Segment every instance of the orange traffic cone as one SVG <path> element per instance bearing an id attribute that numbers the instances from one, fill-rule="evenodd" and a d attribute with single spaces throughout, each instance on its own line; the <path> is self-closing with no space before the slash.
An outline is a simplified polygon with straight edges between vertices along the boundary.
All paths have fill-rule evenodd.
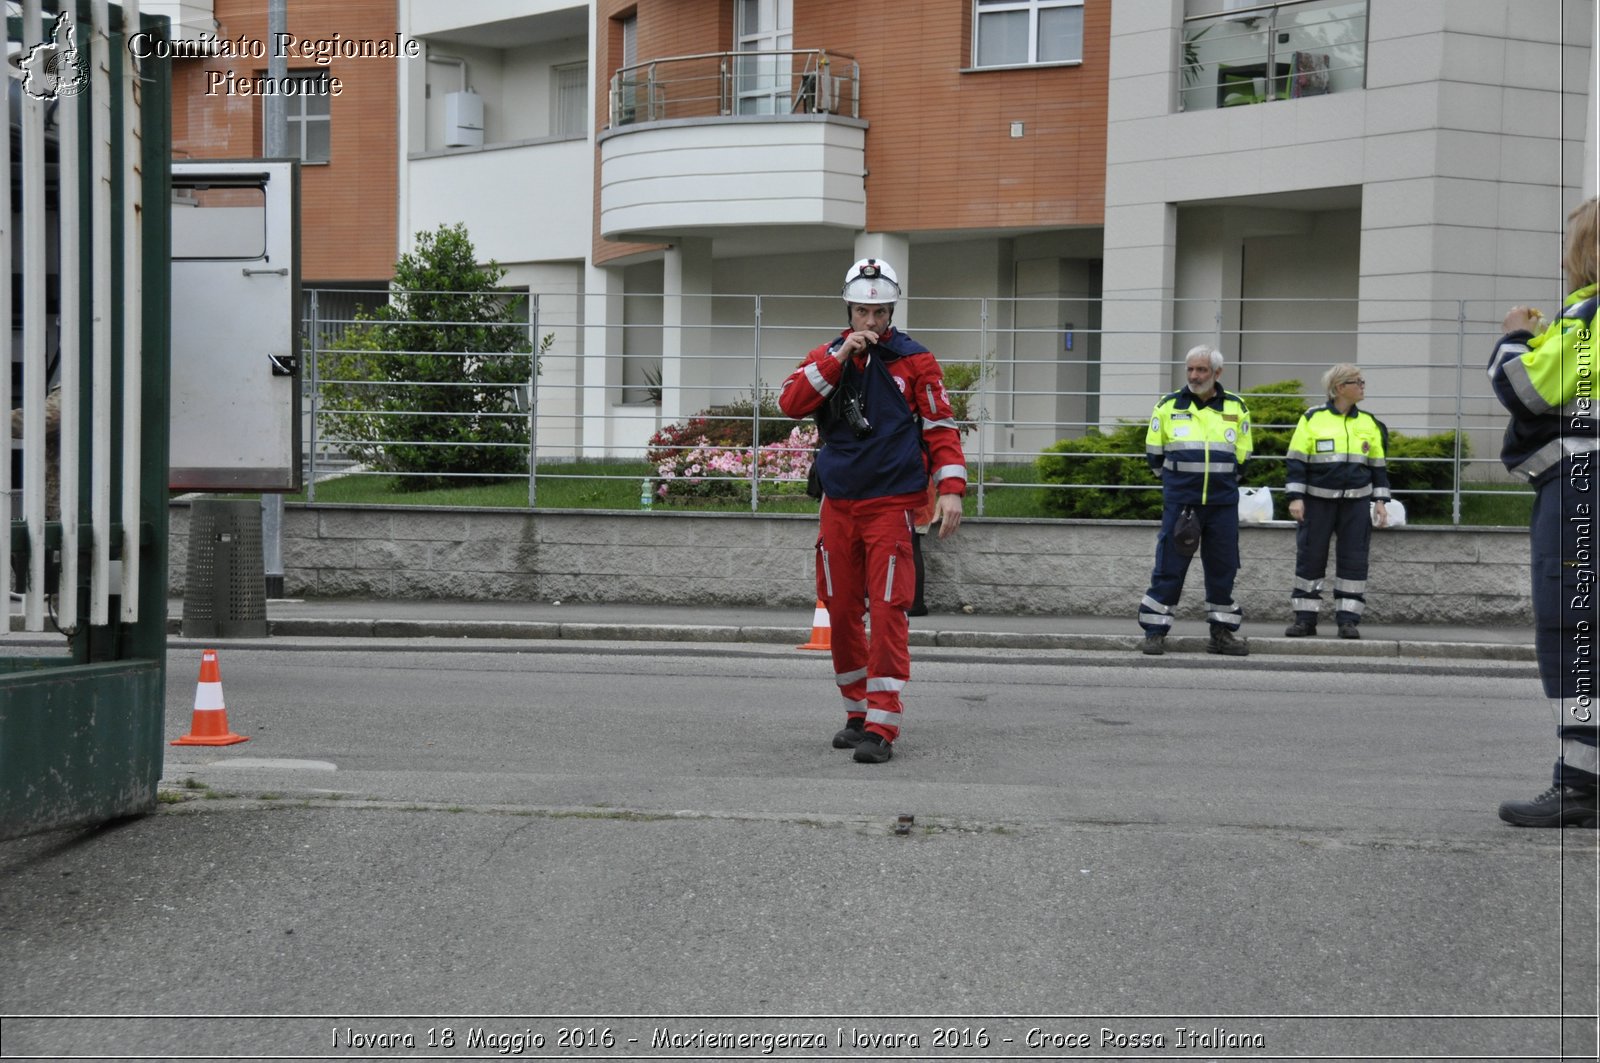
<path id="1" fill-rule="evenodd" d="M 831 626 L 827 610 L 822 600 L 818 599 L 815 607 L 812 634 L 808 643 L 796 647 L 802 650 L 831 650 Z"/>
<path id="2" fill-rule="evenodd" d="M 249 741 L 247 737 L 231 733 L 227 719 L 221 683 L 217 652 L 208 648 L 202 654 L 190 732 L 170 744 L 177 745 L 221 746 Z"/>

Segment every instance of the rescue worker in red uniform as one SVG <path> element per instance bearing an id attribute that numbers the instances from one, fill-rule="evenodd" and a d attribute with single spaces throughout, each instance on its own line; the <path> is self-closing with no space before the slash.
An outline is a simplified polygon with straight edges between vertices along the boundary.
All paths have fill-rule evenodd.
<path id="1" fill-rule="evenodd" d="M 915 516 L 925 502 L 930 477 L 937 487 L 936 516 L 941 540 L 953 534 L 961 522 L 966 476 L 963 451 L 937 359 L 929 350 L 892 326 L 893 311 L 902 291 L 892 267 L 869 257 L 850 266 L 842 292 L 850 325 L 837 337 L 815 348 L 781 386 L 778 405 L 790 418 L 816 417 L 821 445 L 814 460 L 823 495 L 816 552 L 816 595 L 828 609 L 835 680 L 845 703 L 846 726 L 833 736 L 834 748 L 853 749 L 856 762 L 881 763 L 890 759 L 902 725 L 901 693 L 910 675 L 908 611 L 915 595 L 913 543 Z M 870 640 L 863 622 L 864 604 L 872 622 Z"/>

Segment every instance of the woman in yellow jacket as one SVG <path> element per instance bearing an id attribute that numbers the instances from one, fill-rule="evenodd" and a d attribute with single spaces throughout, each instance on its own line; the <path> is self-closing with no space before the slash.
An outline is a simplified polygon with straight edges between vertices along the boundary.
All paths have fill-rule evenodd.
<path id="1" fill-rule="evenodd" d="M 1332 366 L 1321 378 L 1328 402 L 1305 412 L 1298 423 L 1287 451 L 1285 495 L 1291 517 L 1297 522 L 1295 578 L 1290 601 L 1295 618 L 1284 633 L 1290 638 L 1315 635 L 1331 538 L 1337 537 L 1333 593 L 1339 636 L 1348 639 L 1360 638 L 1358 626 L 1364 612 L 1371 527 L 1386 525 L 1390 489 L 1386 461 L 1389 434 L 1384 424 L 1357 406 L 1365 396 L 1365 381 L 1358 366 L 1346 363 Z"/>
<path id="2" fill-rule="evenodd" d="M 1510 824 L 1529 827 L 1596 826 L 1600 767 L 1595 707 L 1596 642 L 1595 545 L 1599 436 L 1595 411 L 1596 383 L 1600 378 L 1593 335 L 1600 250 L 1600 201 L 1592 198 L 1569 214 L 1563 262 L 1569 293 L 1556 320 L 1546 323 L 1539 311 L 1516 305 L 1504 316 L 1504 333 L 1491 354 L 1488 371 L 1495 394 L 1510 415 L 1501 454 L 1506 468 L 1535 485 L 1535 502 L 1530 530 L 1536 653 L 1544 692 L 1555 712 L 1559 750 L 1550 788 L 1531 800 L 1502 802 L 1498 816 Z"/>

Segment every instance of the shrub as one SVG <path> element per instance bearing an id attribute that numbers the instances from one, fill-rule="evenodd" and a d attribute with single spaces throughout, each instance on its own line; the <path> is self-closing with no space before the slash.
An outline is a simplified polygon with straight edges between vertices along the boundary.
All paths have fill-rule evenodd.
<path id="1" fill-rule="evenodd" d="M 353 458 L 398 474 L 402 490 L 424 490 L 446 485 L 449 474 L 525 475 L 528 467 L 528 418 L 520 404 L 535 364 L 527 332 L 524 296 L 510 297 L 495 288 L 505 271 L 492 262 L 480 267 L 465 227 L 459 224 L 417 234 L 417 248 L 397 260 L 391 300 L 370 316 L 364 314 L 327 348 L 319 396 L 328 431 Z M 554 337 L 546 337 L 540 349 L 546 349 Z"/>
<path id="2" fill-rule="evenodd" d="M 1043 503 L 1051 516 L 1096 519 L 1160 519 L 1162 505 L 1159 483 L 1144 457 L 1147 422 L 1125 422 L 1106 435 L 1092 430 L 1082 438 L 1058 440 L 1035 463 L 1043 483 L 1068 485 L 1063 489 L 1046 491 Z M 1407 494 L 1418 490 L 1450 490 L 1453 473 L 1452 461 L 1455 452 L 1456 432 L 1449 431 L 1413 438 L 1390 432 L 1388 464 L 1392 492 L 1404 496 L 1408 520 L 1449 514 L 1449 494 Z M 1243 483 L 1253 486 L 1268 486 L 1280 492 L 1286 480 L 1285 457 L 1293 431 L 1306 407 L 1300 380 L 1287 380 L 1250 388 L 1242 393 L 1251 412 L 1254 453 L 1244 472 Z M 1077 489 L 1071 485 L 1108 485 L 1100 489 Z M 1463 456 L 1468 442 L 1462 438 Z"/>
<path id="3" fill-rule="evenodd" d="M 1408 523 L 1420 518 L 1450 516 L 1452 505 L 1451 491 L 1454 479 L 1454 462 L 1457 432 L 1448 431 L 1425 436 L 1409 437 L 1390 432 L 1387 459 L 1392 492 L 1399 496 L 1406 508 Z M 1462 458 L 1469 455 L 1470 440 L 1464 436 L 1460 440 Z M 1408 494 L 1422 490 L 1446 492 L 1441 494 Z"/>
<path id="4" fill-rule="evenodd" d="M 1296 378 L 1246 389 L 1242 394 L 1251 414 L 1253 454 L 1243 473 L 1242 483 L 1249 486 L 1264 486 L 1280 491 L 1286 481 L 1286 465 L 1284 459 L 1295 428 L 1307 406 L 1302 382 Z"/>
<path id="5" fill-rule="evenodd" d="M 993 363 L 988 367 L 989 373 L 984 373 L 978 362 L 950 362 L 941 365 L 947 396 L 960 432 L 964 435 L 974 429 L 983 414 L 983 410 L 971 411 L 971 401 L 978 388 L 982 376 L 992 376 L 994 371 Z"/>
<path id="6" fill-rule="evenodd" d="M 1092 519 L 1158 519 L 1162 508 L 1159 488 L 1145 458 L 1146 422 L 1125 422 L 1107 434 L 1092 429 L 1081 438 L 1061 440 L 1050 446 L 1035 462 L 1042 483 L 1068 485 L 1065 489 L 1047 489 L 1043 495 L 1044 508 L 1053 516 Z M 1110 485 L 1096 489 L 1074 489 L 1077 484 Z M 1154 485 L 1150 490 L 1129 489 Z"/>
<path id="7" fill-rule="evenodd" d="M 1045 505 L 1052 515 L 1088 519 L 1159 519 L 1163 503 L 1158 483 L 1145 456 L 1146 421 L 1124 422 L 1107 435 L 1093 431 L 1081 438 L 1056 441 L 1037 461 L 1040 480 L 1046 483 L 1068 485 L 1066 489 L 1046 491 Z M 1245 483 L 1257 485 L 1274 481 L 1280 488 L 1284 480 L 1283 456 L 1292 430 L 1305 406 L 1299 380 L 1287 380 L 1250 388 L 1242 393 L 1251 416 L 1255 454 L 1262 454 L 1264 438 L 1268 455 L 1275 452 L 1280 461 L 1251 462 L 1245 469 Z M 1102 489 L 1080 490 L 1069 486 L 1077 484 L 1105 485 Z"/>

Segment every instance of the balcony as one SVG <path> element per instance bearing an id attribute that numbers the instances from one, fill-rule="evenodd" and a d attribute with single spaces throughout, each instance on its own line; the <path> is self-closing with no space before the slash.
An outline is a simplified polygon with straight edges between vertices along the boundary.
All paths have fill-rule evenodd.
<path id="1" fill-rule="evenodd" d="M 1183 75 L 1178 108 L 1187 112 L 1297 99 L 1361 89 L 1365 82 L 1367 23 L 1367 0 L 1286 0 L 1280 3 L 1246 4 L 1227 1 L 1225 12 L 1188 15 L 1184 20 L 1179 65 Z"/>
<path id="2" fill-rule="evenodd" d="M 639 242 L 669 242 L 685 236 L 711 237 L 738 229 L 813 227 L 861 228 L 865 223 L 865 122 L 859 118 L 859 68 L 852 57 L 820 50 L 718 53 L 656 59 L 618 70 L 610 82 L 610 124 L 598 138 L 600 174 L 600 231 L 606 239 Z"/>
<path id="3" fill-rule="evenodd" d="M 859 119 L 859 66 L 852 57 L 820 50 L 795 51 L 727 52 L 658 59 L 622 68 L 611 79 L 610 124 L 613 128 L 636 123 L 740 115 L 846 114 Z"/>

